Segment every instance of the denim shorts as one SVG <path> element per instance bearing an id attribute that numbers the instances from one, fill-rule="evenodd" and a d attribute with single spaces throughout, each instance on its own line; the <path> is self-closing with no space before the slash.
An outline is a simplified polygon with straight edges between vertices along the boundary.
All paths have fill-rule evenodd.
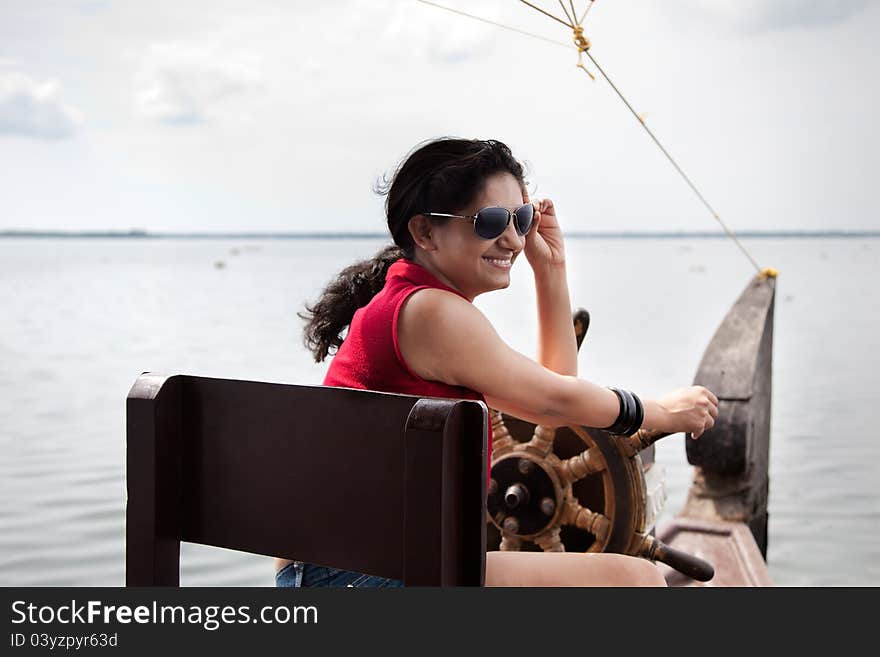
<path id="1" fill-rule="evenodd" d="M 292 561 L 275 573 L 275 587 L 373 587 L 377 588 L 392 587 L 403 587 L 402 580 L 392 579 L 346 570 L 335 569 L 306 562 Z"/>

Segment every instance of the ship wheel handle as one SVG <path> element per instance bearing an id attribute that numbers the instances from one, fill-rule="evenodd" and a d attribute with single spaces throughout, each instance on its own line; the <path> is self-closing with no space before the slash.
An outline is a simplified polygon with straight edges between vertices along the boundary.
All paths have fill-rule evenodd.
<path id="1" fill-rule="evenodd" d="M 646 535 L 637 555 L 653 561 L 661 561 L 675 570 L 697 581 L 704 582 L 710 581 L 714 576 L 714 568 L 712 564 L 700 558 L 667 545 L 652 535 Z"/>

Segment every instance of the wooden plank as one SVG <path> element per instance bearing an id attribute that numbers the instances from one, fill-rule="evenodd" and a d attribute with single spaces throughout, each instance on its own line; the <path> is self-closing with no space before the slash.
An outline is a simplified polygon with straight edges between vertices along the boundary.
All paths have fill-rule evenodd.
<path id="1" fill-rule="evenodd" d="M 414 406 L 406 424 L 406 452 L 404 538 L 403 544 L 404 582 L 406 586 L 449 586 L 460 585 L 483 586 L 485 579 L 487 444 L 487 412 L 483 402 L 463 401 L 454 405 L 434 399 L 421 399 Z"/>
<path id="2" fill-rule="evenodd" d="M 710 582 L 699 582 L 677 572 L 664 564 L 658 564 L 670 586 L 710 586 L 741 587 L 774 586 L 760 550 L 750 530 L 744 523 L 713 520 L 700 520 L 679 517 L 662 525 L 657 532 L 657 537 L 666 544 L 712 563 L 715 569 L 715 576 Z"/>
<path id="3" fill-rule="evenodd" d="M 179 485 L 180 403 L 181 387 L 179 378 L 144 374 L 137 381 L 127 397 L 126 503 L 126 586 L 177 586 L 179 582 Z"/>

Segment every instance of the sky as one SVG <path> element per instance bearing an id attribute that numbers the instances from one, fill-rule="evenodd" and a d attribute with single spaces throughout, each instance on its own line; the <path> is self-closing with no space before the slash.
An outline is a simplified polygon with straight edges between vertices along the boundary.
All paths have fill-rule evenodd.
<path id="1" fill-rule="evenodd" d="M 553 199 L 563 231 L 712 231 L 720 228 L 606 83 L 576 68 L 576 51 L 458 16 L 413 0 L 251 1 L 209 0 L 0 0 L 0 230 L 143 230 L 167 232 L 384 232 L 383 200 L 372 189 L 419 142 L 444 135 L 503 140 L 528 167 L 531 194 Z M 880 131 L 874 127 L 880 80 L 875 38 L 880 29 L 880 0 L 596 0 L 584 24 L 593 55 L 732 230 L 880 230 Z M 569 44 L 571 31 L 515 0 L 436 0 L 443 4 Z M 558 2 L 536 3 L 561 15 Z"/>

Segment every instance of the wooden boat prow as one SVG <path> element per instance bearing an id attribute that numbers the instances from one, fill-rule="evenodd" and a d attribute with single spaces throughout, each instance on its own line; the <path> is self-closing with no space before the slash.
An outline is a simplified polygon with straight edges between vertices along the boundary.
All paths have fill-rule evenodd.
<path id="1" fill-rule="evenodd" d="M 707 583 L 697 582 L 661 564 L 670 586 L 773 586 L 766 564 L 768 533 L 769 456 L 775 278 L 756 277 L 747 287 L 722 322 L 704 354 L 694 382 L 712 389 L 719 398 L 719 421 L 697 441 L 687 439 L 687 460 L 695 466 L 693 482 L 685 505 L 677 517 L 657 529 L 658 538 L 667 544 L 711 562 L 715 568 L 715 577 Z"/>

